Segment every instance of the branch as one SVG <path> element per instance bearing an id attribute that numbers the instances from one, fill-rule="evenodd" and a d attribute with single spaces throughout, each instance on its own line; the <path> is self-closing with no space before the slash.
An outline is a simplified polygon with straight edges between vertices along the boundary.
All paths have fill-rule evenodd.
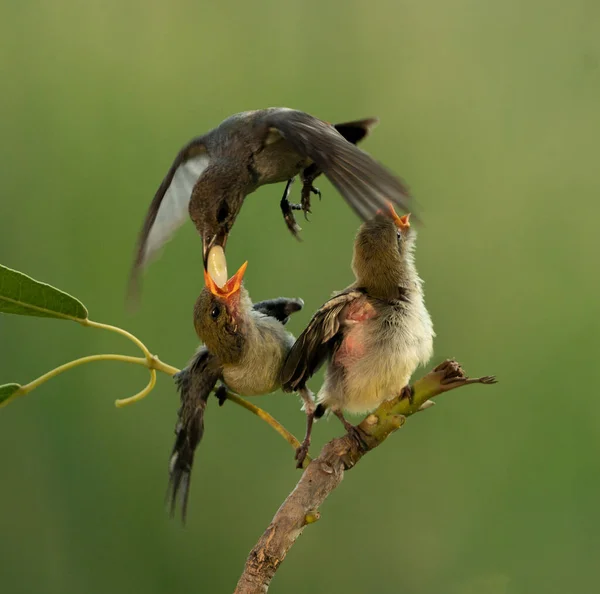
<path id="1" fill-rule="evenodd" d="M 279 509 L 268 527 L 248 556 L 245 567 L 234 594 L 263 594 L 267 592 L 272 578 L 305 526 L 318 520 L 320 516 L 318 509 L 333 490 L 341 483 L 345 471 L 350 469 L 368 452 L 381 444 L 392 433 L 402 426 L 408 416 L 431 407 L 435 403 L 429 399 L 458 387 L 474 383 L 491 384 L 496 382 L 495 377 L 468 378 L 455 360 L 447 360 L 413 385 L 411 402 L 405 397 L 400 396 L 384 403 L 373 413 L 367 416 L 358 427 L 359 439 L 354 435 L 347 434 L 326 444 L 318 457 L 310 463 L 296 486 Z"/>
<path id="2" fill-rule="evenodd" d="M 101 354 L 82 357 L 59 366 L 25 385 L 11 384 L 0 386 L 0 409 L 18 398 L 24 396 L 56 376 L 84 364 L 99 361 L 118 361 L 142 365 L 150 370 L 150 378 L 146 387 L 133 396 L 115 401 L 115 405 L 119 408 L 138 402 L 144 398 L 154 389 L 156 382 L 156 370 L 171 376 L 178 372 L 177 368 L 163 362 L 159 358 L 148 351 L 148 357 L 135 357 L 117 354 Z M 226 389 L 219 393 L 220 397 L 229 400 L 254 414 L 268 424 L 279 434 L 295 449 L 301 445 L 298 439 L 271 415 L 262 409 Z M 115 327 L 94 323 L 96 327 L 108 328 L 120 333 L 122 329 Z M 1 392 L 4 387 L 10 390 L 5 397 Z M 306 467 L 311 459 L 308 455 L 303 463 Z M 132 337 L 137 341 L 137 337 Z"/>

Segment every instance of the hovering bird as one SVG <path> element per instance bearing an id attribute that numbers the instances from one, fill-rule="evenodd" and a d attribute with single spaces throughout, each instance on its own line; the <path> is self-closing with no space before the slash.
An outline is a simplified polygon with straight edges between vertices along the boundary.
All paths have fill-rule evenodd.
<path id="1" fill-rule="evenodd" d="M 236 114 L 226 119 L 215 129 L 190 141 L 179 152 L 152 200 L 139 236 L 130 282 L 130 294 L 136 292 L 141 271 L 186 220 L 189 214 L 203 240 L 203 262 L 206 271 L 209 258 L 214 257 L 220 274 L 212 279 L 221 287 L 227 279 L 224 251 L 228 236 L 246 197 L 263 185 L 287 181 L 287 185 L 280 204 L 288 228 L 296 237 L 299 230 L 292 210 L 303 210 L 305 214 L 310 213 L 310 193 L 321 195 L 312 182 L 323 172 L 361 218 L 368 219 L 389 200 L 402 209 L 407 209 L 410 194 L 403 182 L 355 146 L 377 123 L 377 119 L 371 118 L 334 126 L 306 113 L 286 108 L 270 108 Z M 291 204 L 288 199 L 292 182 L 298 174 L 302 181 L 301 204 Z"/>
<path id="2" fill-rule="evenodd" d="M 176 439 L 171 458 L 169 490 L 172 515 L 179 497 L 182 505 L 182 515 L 185 520 L 194 453 L 202 437 L 204 428 L 204 412 L 209 395 L 219 380 L 230 390 L 242 396 L 253 396 L 271 393 L 281 387 L 280 376 L 282 366 L 295 339 L 284 327 L 290 315 L 304 307 L 301 299 L 278 298 L 253 304 L 242 282 L 247 263 L 220 288 L 205 271 L 206 285 L 197 300 L 194 310 L 194 323 L 197 334 L 204 343 L 187 367 L 175 376 L 181 401 L 175 433 Z M 304 402 L 304 408 L 311 421 L 315 405 L 310 391 L 304 387 L 298 391 Z"/>
<path id="3" fill-rule="evenodd" d="M 329 410 L 339 418 L 347 431 L 360 438 L 356 428 L 345 419 L 343 412 L 362 414 L 374 410 L 383 402 L 402 394 L 411 397 L 408 381 L 417 366 L 428 362 L 432 354 L 434 333 L 431 318 L 425 306 L 421 281 L 414 265 L 415 230 L 410 225 L 409 214 L 399 217 L 390 203 L 386 212 L 380 212 L 361 226 L 355 240 L 352 266 L 356 279 L 353 284 L 330 299 L 317 311 L 290 351 L 282 371 L 283 388 L 287 391 L 300 390 L 324 362 L 328 362 L 324 383 L 317 396 L 316 419 Z"/>

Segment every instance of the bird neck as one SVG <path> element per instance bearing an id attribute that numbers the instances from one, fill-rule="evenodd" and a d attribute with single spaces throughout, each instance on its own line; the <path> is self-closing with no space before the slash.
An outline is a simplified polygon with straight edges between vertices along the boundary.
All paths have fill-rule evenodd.
<path id="1" fill-rule="evenodd" d="M 235 343 L 237 348 L 233 349 L 227 349 L 227 357 L 223 356 L 221 358 L 222 362 L 227 365 L 236 365 L 242 361 L 253 342 L 254 335 L 256 334 L 256 325 L 251 314 L 252 310 L 252 303 L 246 289 L 242 286 L 240 289 L 239 296 L 233 304 L 230 313 L 233 318 L 233 335 L 227 336 L 227 342 L 231 343 Z"/>
<path id="2" fill-rule="evenodd" d="M 407 250 L 402 253 L 385 254 L 385 252 L 377 253 L 367 260 L 354 257 L 353 267 L 356 277 L 356 286 L 364 288 L 369 295 L 378 299 L 389 301 L 405 298 L 421 291 L 421 281 L 416 270 L 412 250 Z"/>

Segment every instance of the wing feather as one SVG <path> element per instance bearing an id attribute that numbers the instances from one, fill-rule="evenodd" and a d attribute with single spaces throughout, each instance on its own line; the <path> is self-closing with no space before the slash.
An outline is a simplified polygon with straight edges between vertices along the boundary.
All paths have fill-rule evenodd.
<path id="1" fill-rule="evenodd" d="M 320 367 L 323 363 L 336 349 L 342 338 L 340 331 L 343 311 L 349 303 L 363 296 L 362 290 L 348 289 L 327 301 L 315 314 L 290 351 L 282 370 L 282 384 L 285 391 L 294 391 L 303 388 L 306 382 Z"/>
<path id="2" fill-rule="evenodd" d="M 189 142 L 178 154 L 158 189 L 148 209 L 143 226 L 139 234 L 135 258 L 130 278 L 130 294 L 137 291 L 140 273 L 145 266 L 156 257 L 159 252 L 189 216 L 189 205 L 193 188 L 211 162 L 202 137 Z"/>
<path id="3" fill-rule="evenodd" d="M 201 347 L 188 366 L 176 375 L 175 379 L 180 395 L 181 404 L 178 414 L 178 420 L 175 430 L 176 438 L 169 465 L 169 479 L 168 494 L 171 514 L 173 517 L 178 500 L 181 506 L 182 519 L 185 523 L 191 475 L 195 452 L 203 436 L 204 428 L 204 414 L 208 398 L 221 374 L 221 369 L 216 359 L 205 347 Z"/>
<path id="4" fill-rule="evenodd" d="M 253 308 L 265 315 L 275 318 L 284 325 L 286 324 L 291 314 L 301 310 L 304 304 L 303 300 L 298 298 L 285 298 L 282 297 L 274 299 L 266 300 L 253 304 Z"/>
<path id="5" fill-rule="evenodd" d="M 409 210 L 411 199 L 408 187 L 398 178 L 367 154 L 348 141 L 330 124 L 303 112 L 290 110 L 272 113 L 268 119 L 269 126 L 276 128 L 287 141 L 302 155 L 311 159 L 324 173 L 361 218 L 368 219 L 378 210 L 385 207 L 387 202 L 391 201 L 400 209 L 405 211 Z"/>

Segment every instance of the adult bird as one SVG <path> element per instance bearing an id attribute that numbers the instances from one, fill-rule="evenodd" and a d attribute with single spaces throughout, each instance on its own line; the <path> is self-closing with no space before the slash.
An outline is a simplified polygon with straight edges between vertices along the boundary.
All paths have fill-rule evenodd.
<path id="1" fill-rule="evenodd" d="M 209 268 L 214 281 L 221 286 L 228 280 L 224 252 L 228 236 L 246 197 L 263 185 L 287 181 L 287 185 L 280 204 L 287 226 L 295 236 L 299 230 L 292 212 L 300 209 L 309 214 L 311 193 L 320 194 L 312 182 L 323 172 L 361 219 L 368 219 L 389 200 L 402 209 L 408 209 L 409 191 L 401 180 L 355 146 L 378 123 L 375 118 L 333 125 L 304 112 L 285 108 L 270 108 L 241 113 L 229 117 L 213 130 L 192 140 L 180 150 L 152 200 L 139 236 L 136 254 L 130 279 L 130 295 L 136 292 L 142 270 L 185 221 L 189 215 L 202 238 L 202 252 L 205 271 Z M 298 174 L 302 181 L 301 204 L 291 204 L 288 199 L 292 182 Z M 212 267 L 207 266 L 210 258 L 215 259 Z"/>
<path id="2" fill-rule="evenodd" d="M 328 300 L 315 314 L 291 350 L 282 371 L 283 388 L 287 391 L 300 390 L 324 362 L 328 363 L 323 385 L 318 393 L 315 417 L 319 419 L 328 409 L 340 419 L 346 430 L 360 438 L 355 427 L 345 419 L 344 412 L 362 414 L 374 410 L 383 402 L 402 394 L 411 397 L 408 381 L 418 365 L 427 363 L 432 354 L 434 332 L 430 316 L 425 306 L 422 285 L 414 264 L 415 230 L 410 226 L 409 215 L 398 216 L 390 203 L 388 212 L 380 212 L 361 226 L 355 240 L 352 266 L 355 276 L 354 283 Z M 310 443 L 310 421 L 305 442 Z"/>

